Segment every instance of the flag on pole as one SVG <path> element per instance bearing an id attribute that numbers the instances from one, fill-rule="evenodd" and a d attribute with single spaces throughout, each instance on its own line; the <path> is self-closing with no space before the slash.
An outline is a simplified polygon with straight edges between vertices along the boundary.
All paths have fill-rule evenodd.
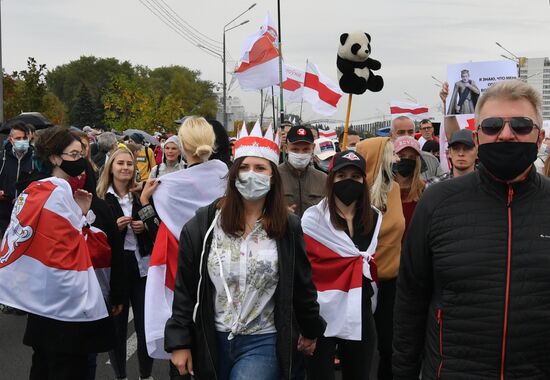
<path id="1" fill-rule="evenodd" d="M 382 219 L 382 215 L 378 210 L 374 209 L 378 216 L 372 240 L 367 250 L 362 253 L 344 231 L 335 229 L 330 219 L 326 198 L 318 204 L 309 208 L 303 215 L 302 224 L 306 249 L 312 268 L 312 279 L 317 289 L 321 315 L 328 324 L 324 336 L 353 340 L 361 340 L 362 336 L 361 312 L 363 277 L 370 279 L 375 293 L 371 299 L 374 311 L 377 291 L 375 282 L 376 278 L 376 269 L 373 258 L 377 245 L 377 241 Z"/>
<path id="2" fill-rule="evenodd" d="M 226 164 L 218 160 L 213 160 L 182 170 L 162 176 L 162 183 L 155 192 L 153 196 L 156 211 L 161 221 L 150 260 L 145 296 L 145 333 L 148 352 L 151 357 L 159 359 L 169 359 L 170 355 L 164 351 L 164 329 L 166 322 L 172 314 L 172 304 L 177 265 L 179 238 L 182 228 L 194 215 L 198 208 L 208 205 L 223 195 L 226 189 L 226 182 L 225 177 L 228 171 Z"/>
<path id="3" fill-rule="evenodd" d="M 427 114 L 429 110 L 427 106 L 422 106 L 418 104 L 399 101 L 392 101 L 390 104 L 390 112 L 393 119 L 400 116 L 406 116 L 414 120 L 417 120 L 425 118 L 428 116 Z"/>
<path id="4" fill-rule="evenodd" d="M 284 68 L 286 75 L 286 79 L 283 83 L 283 91 L 284 99 L 286 103 L 298 103 L 302 101 L 303 87 L 305 75 L 305 71 L 299 69 L 295 67 L 285 64 Z M 277 97 L 279 94 L 280 87 L 278 85 L 274 87 L 274 93 Z"/>
<path id="5" fill-rule="evenodd" d="M 343 94 L 338 85 L 332 81 L 332 80 L 320 73 L 319 69 L 315 64 L 308 62 L 304 80 L 303 99 L 312 105 L 312 109 L 317 113 L 329 116 L 334 114 L 336 112 L 338 102 Z"/>
<path id="6" fill-rule="evenodd" d="M 326 130 L 318 129 L 319 137 L 322 137 L 327 138 L 333 141 L 338 141 L 338 139 L 336 131 L 332 129 L 328 129 Z"/>
<path id="7" fill-rule="evenodd" d="M 233 75 L 238 79 L 241 89 L 247 91 L 253 91 L 258 90 L 275 85 L 279 84 L 279 51 L 277 48 L 277 33 L 272 20 L 268 13 L 260 30 L 248 37 L 244 42 L 242 48 L 240 62 Z"/>
<path id="8" fill-rule="evenodd" d="M 54 177 L 34 182 L 16 199 L 12 213 L 10 223 L 3 238 L 0 250 L 0 303 L 34 314 L 61 321 L 76 322 L 86 322 L 99 320 L 108 317 L 106 305 L 92 264 L 89 251 L 82 231 L 87 222 L 80 208 L 74 200 L 71 188 L 67 181 Z"/>

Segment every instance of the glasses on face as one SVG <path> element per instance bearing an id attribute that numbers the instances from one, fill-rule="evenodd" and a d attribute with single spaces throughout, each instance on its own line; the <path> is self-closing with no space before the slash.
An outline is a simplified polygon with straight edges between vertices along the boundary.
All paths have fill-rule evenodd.
<path id="1" fill-rule="evenodd" d="M 83 152 L 71 151 L 73 152 L 64 153 L 66 152 L 61 153 L 61 155 L 64 155 L 70 157 L 74 160 L 76 160 L 85 156 Z"/>
<path id="2" fill-rule="evenodd" d="M 491 136 L 495 136 L 500 134 L 506 123 L 508 123 L 514 134 L 519 135 L 527 135 L 531 133 L 534 127 L 539 128 L 533 121 L 533 120 L 527 117 L 516 117 L 506 118 L 496 117 L 493 117 L 482 120 L 477 128 L 482 130 L 484 134 Z"/>
<path id="3" fill-rule="evenodd" d="M 428 126 L 430 127 L 421 127 L 420 130 L 425 131 L 432 130 L 433 128 L 433 126 Z"/>

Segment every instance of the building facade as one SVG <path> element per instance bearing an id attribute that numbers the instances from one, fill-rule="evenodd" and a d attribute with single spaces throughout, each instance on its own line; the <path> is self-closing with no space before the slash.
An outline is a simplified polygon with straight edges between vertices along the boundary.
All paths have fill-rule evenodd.
<path id="1" fill-rule="evenodd" d="M 520 74 L 520 78 L 537 89 L 542 95 L 542 101 L 543 105 L 542 110 L 544 120 L 550 120 L 550 60 L 547 56 L 546 58 L 525 58 L 525 61 L 521 60 Z"/>

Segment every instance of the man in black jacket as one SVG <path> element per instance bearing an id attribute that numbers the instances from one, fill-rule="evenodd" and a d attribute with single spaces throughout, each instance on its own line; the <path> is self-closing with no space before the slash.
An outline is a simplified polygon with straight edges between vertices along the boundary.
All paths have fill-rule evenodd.
<path id="1" fill-rule="evenodd" d="M 545 134 L 542 128 L 541 97 L 531 86 L 519 81 L 505 81 L 491 87 L 479 101 L 476 111 L 477 130 L 474 134 L 480 162 L 479 171 L 433 185 L 426 190 L 416 209 L 402 252 L 394 319 L 394 350 L 393 365 L 394 379 L 417 379 L 421 370 L 423 379 L 550 379 L 550 238 L 550 181 L 536 173 L 533 164 Z"/>

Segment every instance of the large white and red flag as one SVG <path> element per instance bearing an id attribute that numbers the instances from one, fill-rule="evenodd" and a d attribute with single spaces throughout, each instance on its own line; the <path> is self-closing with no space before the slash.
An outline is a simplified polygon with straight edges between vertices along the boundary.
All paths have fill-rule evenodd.
<path id="1" fill-rule="evenodd" d="M 333 141 L 333 142 L 338 141 L 338 137 L 336 131 L 333 129 L 329 129 L 331 128 L 327 129 L 319 129 L 318 131 L 319 137 L 322 137 L 327 138 Z"/>
<path id="2" fill-rule="evenodd" d="M 272 20 L 268 13 L 260 30 L 248 37 L 244 42 L 242 48 L 240 62 L 233 75 L 238 79 L 241 89 L 247 91 L 253 91 L 279 84 L 279 51 L 277 48 L 277 33 Z M 283 82 L 285 77 L 283 69 Z"/>
<path id="3" fill-rule="evenodd" d="M 109 243 L 108 238 L 105 232 L 99 228 L 94 226 L 91 226 L 83 231 L 88 248 L 91 260 L 93 266 L 103 295 L 105 299 L 108 299 L 110 292 L 110 283 L 112 254 L 112 248 Z"/>
<path id="4" fill-rule="evenodd" d="M 283 95 L 285 103 L 298 103 L 302 101 L 303 87 L 305 75 L 305 71 L 289 65 L 285 64 L 284 69 L 286 74 L 286 78 L 283 83 Z M 274 91 L 276 96 L 279 95 L 279 85 L 274 86 Z"/>
<path id="5" fill-rule="evenodd" d="M 226 188 L 226 181 L 225 177 L 228 171 L 226 164 L 218 160 L 212 160 L 186 169 L 165 175 L 161 179 L 161 183 L 153 195 L 153 199 L 156 211 L 161 221 L 150 260 L 145 296 L 145 331 L 147 347 L 150 356 L 159 359 L 169 359 L 170 355 L 164 351 L 164 331 L 165 325 L 172 313 L 173 295 L 177 266 L 179 239 L 182 228 L 194 215 L 197 209 L 208 205 L 218 198 L 224 195 Z"/>
<path id="6" fill-rule="evenodd" d="M 414 120 L 418 120 L 426 118 L 429 111 L 428 107 L 413 103 L 398 101 L 390 101 L 390 112 L 393 119 L 400 116 L 406 116 Z"/>
<path id="7" fill-rule="evenodd" d="M 318 204 L 309 208 L 303 215 L 302 224 L 306 249 L 312 268 L 312 278 L 318 292 L 318 300 L 320 307 L 320 313 L 327 323 L 325 337 L 335 337 L 351 340 L 361 340 L 362 326 L 361 314 L 362 306 L 362 294 L 363 276 L 371 280 L 375 293 L 372 299 L 374 311 L 377 292 L 375 283 L 376 277 L 376 268 L 373 257 L 377 246 L 378 235 L 382 219 L 382 214 L 374 208 L 378 215 L 377 221 L 371 242 L 367 250 L 363 252 L 358 249 L 350 238 L 344 231 L 335 229 L 331 222 L 326 197 Z"/>
<path id="8" fill-rule="evenodd" d="M 329 78 L 322 74 L 320 72 L 318 68 L 315 64 L 308 62 L 304 80 L 303 97 L 304 100 L 311 104 L 313 110 L 318 113 L 329 116 L 334 114 L 337 110 L 337 105 L 343 94 L 338 85 Z"/>
<path id="9" fill-rule="evenodd" d="M 91 260 L 89 251 L 82 231 L 87 222 L 80 208 L 73 199 L 72 191 L 68 182 L 60 178 L 52 177 L 41 181 L 34 182 L 16 199 L 12 213 L 10 223 L 3 238 L 0 250 L 0 303 L 34 314 L 62 321 L 77 322 L 95 321 L 109 316 Z"/>

